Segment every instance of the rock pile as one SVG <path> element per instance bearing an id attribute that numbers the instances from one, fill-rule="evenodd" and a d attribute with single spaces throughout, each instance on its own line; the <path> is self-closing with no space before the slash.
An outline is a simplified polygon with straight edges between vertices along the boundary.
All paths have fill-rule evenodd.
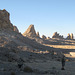
<path id="1" fill-rule="evenodd" d="M 53 38 L 57 38 L 62 39 L 64 37 L 58 34 L 60 33 L 55 32 L 52 37 Z"/>

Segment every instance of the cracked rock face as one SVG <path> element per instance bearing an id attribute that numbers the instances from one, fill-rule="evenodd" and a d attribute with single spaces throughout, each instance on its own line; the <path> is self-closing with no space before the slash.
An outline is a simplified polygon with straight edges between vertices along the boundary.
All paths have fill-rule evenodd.
<path id="1" fill-rule="evenodd" d="M 71 35 L 71 39 L 74 39 L 73 33 L 71 33 L 70 37 Z"/>
<path id="2" fill-rule="evenodd" d="M 64 37 L 58 34 L 60 33 L 55 32 L 52 37 L 53 38 L 58 38 L 62 39 Z"/>
<path id="3" fill-rule="evenodd" d="M 13 26 L 10 21 L 9 18 L 10 14 L 4 9 L 2 10 L 0 10 L 0 29 L 8 29 L 13 30 Z"/>
<path id="4" fill-rule="evenodd" d="M 14 27 L 14 31 L 19 33 L 19 31 L 17 27 L 16 26 L 12 26 Z"/>
<path id="5" fill-rule="evenodd" d="M 66 39 L 74 39 L 73 33 L 69 34 L 69 32 Z"/>
<path id="6" fill-rule="evenodd" d="M 28 29 L 22 34 L 25 36 L 31 36 L 34 37 L 32 36 L 37 36 L 36 33 L 35 28 L 34 30 L 34 25 L 30 25 Z"/>

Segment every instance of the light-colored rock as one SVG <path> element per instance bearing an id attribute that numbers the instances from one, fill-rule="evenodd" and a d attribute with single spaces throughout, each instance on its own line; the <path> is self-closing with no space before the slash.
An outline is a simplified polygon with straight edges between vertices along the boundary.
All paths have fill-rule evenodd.
<path id="1" fill-rule="evenodd" d="M 75 57 L 75 52 L 70 52 L 70 55 L 73 57 Z"/>
<path id="2" fill-rule="evenodd" d="M 44 39 L 45 41 L 46 37 L 45 35 L 44 35 L 42 35 L 42 39 Z"/>
<path id="3" fill-rule="evenodd" d="M 24 36 L 28 36 L 32 37 L 36 36 L 36 32 L 34 28 L 34 25 L 31 24 L 27 30 L 23 33 Z"/>
<path id="4" fill-rule="evenodd" d="M 16 26 L 12 26 L 14 27 L 14 31 L 17 32 L 19 32 L 18 28 Z"/>
<path id="5" fill-rule="evenodd" d="M 71 39 L 71 37 L 69 33 L 68 32 L 67 39 Z"/>
<path id="6" fill-rule="evenodd" d="M 37 37 L 40 37 L 39 32 L 36 33 Z"/>
<path id="7" fill-rule="evenodd" d="M 55 32 L 52 37 L 53 38 L 57 38 L 62 39 L 64 37 L 61 35 L 58 34 L 60 33 Z"/>
<path id="8" fill-rule="evenodd" d="M 74 39 L 73 33 L 69 34 L 69 32 L 66 39 L 70 39 L 70 40 Z"/>
<path id="9" fill-rule="evenodd" d="M 70 36 L 72 40 L 73 39 L 74 39 L 73 33 L 72 32 Z"/>
<path id="10" fill-rule="evenodd" d="M 0 29 L 6 29 L 13 30 L 13 26 L 10 21 L 9 18 L 10 14 L 4 9 L 2 10 L 0 10 Z"/>

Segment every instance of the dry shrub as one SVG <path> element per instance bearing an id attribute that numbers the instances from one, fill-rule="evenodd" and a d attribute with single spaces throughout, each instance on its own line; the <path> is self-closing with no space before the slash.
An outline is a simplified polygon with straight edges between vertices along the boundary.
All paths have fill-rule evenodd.
<path id="1" fill-rule="evenodd" d="M 24 72 L 33 72 L 32 68 L 31 68 L 27 66 L 24 68 Z"/>

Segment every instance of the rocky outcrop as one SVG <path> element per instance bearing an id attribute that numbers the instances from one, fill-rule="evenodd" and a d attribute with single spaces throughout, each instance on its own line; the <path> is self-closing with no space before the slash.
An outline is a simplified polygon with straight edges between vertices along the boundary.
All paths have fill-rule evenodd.
<path id="1" fill-rule="evenodd" d="M 42 39 L 45 39 L 43 40 L 47 39 L 45 35 L 42 35 Z"/>
<path id="2" fill-rule="evenodd" d="M 73 33 L 71 33 L 70 37 L 71 35 L 71 39 L 74 39 Z"/>
<path id="3" fill-rule="evenodd" d="M 35 28 L 34 30 L 34 25 L 31 24 L 27 30 L 22 34 L 25 36 L 33 37 L 37 36 L 36 33 Z"/>
<path id="4" fill-rule="evenodd" d="M 14 31 L 19 33 L 19 31 L 17 27 L 16 26 L 12 26 L 14 27 Z"/>
<path id="5" fill-rule="evenodd" d="M 52 37 L 53 38 L 57 38 L 62 39 L 64 37 L 58 34 L 60 33 L 55 32 Z"/>
<path id="6" fill-rule="evenodd" d="M 40 37 L 39 32 L 36 33 L 37 37 Z"/>
<path id="7" fill-rule="evenodd" d="M 47 39 L 50 39 L 50 37 L 47 37 Z"/>
<path id="8" fill-rule="evenodd" d="M 12 24 L 11 23 L 9 19 L 10 15 L 5 9 L 1 10 L 0 11 L 0 29 L 4 29 L 13 30 L 14 29 Z"/>
<path id="9" fill-rule="evenodd" d="M 69 33 L 68 34 L 66 39 L 71 39 L 71 37 Z"/>
<path id="10" fill-rule="evenodd" d="M 73 33 L 69 34 L 69 32 L 66 39 L 74 39 Z"/>

